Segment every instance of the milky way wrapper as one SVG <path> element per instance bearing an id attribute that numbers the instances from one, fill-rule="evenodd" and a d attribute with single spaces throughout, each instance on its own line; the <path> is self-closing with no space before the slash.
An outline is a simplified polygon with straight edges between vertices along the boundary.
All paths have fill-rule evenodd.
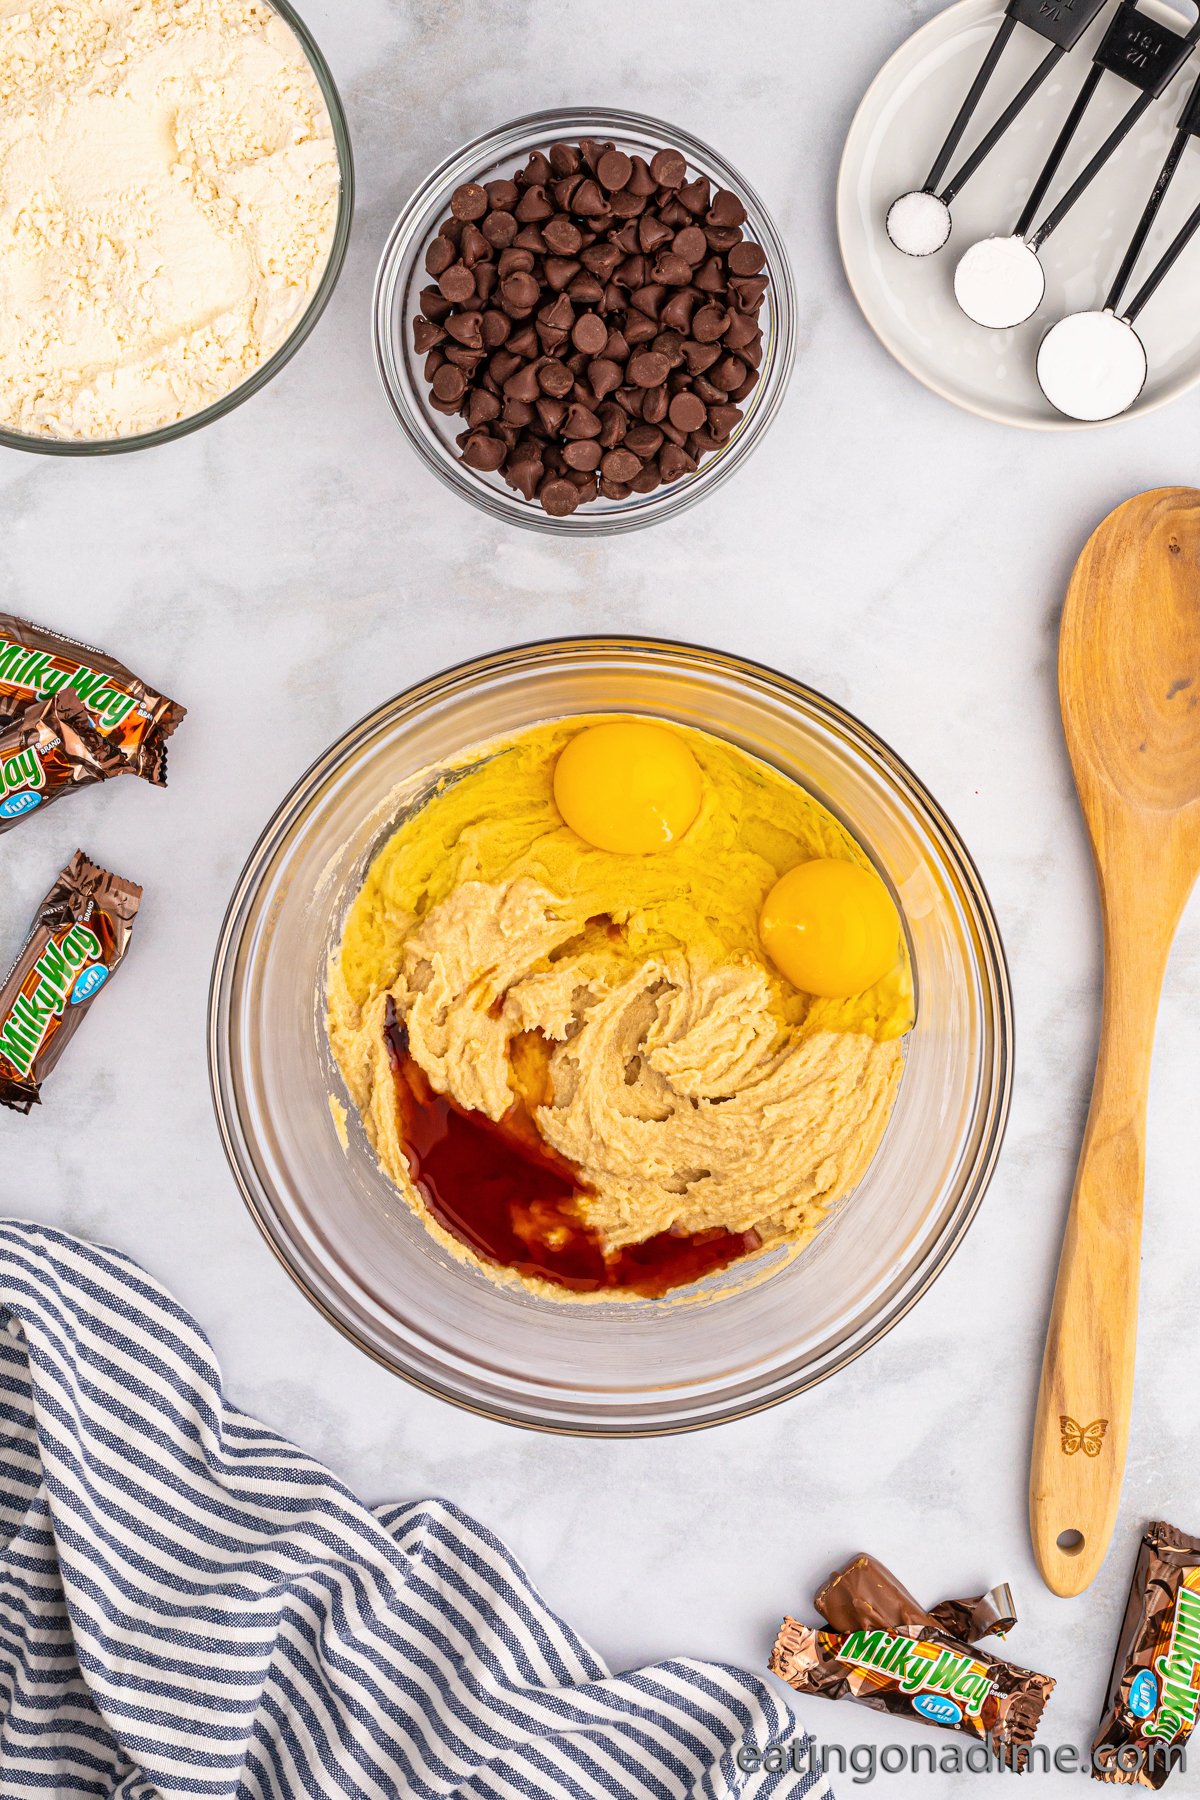
<path id="1" fill-rule="evenodd" d="M 1023 1767 L 1054 1683 L 1050 1678 L 998 1659 L 975 1645 L 967 1645 L 943 1632 L 909 1629 L 859 1628 L 849 1633 L 820 1630 L 787 1618 L 781 1627 L 771 1657 L 770 1669 L 798 1692 L 837 1700 L 848 1699 L 877 1710 L 966 1734 L 990 1746 L 998 1760 L 1017 1770 Z"/>
<path id="2" fill-rule="evenodd" d="M 1161 1788 L 1182 1759 L 1200 1708 L 1200 1538 L 1189 1536 L 1163 1522 L 1154 1522 L 1143 1535 L 1111 1673 L 1103 1719 L 1093 1746 L 1093 1773 L 1097 1779 L 1114 1784 Z"/>
<path id="3" fill-rule="evenodd" d="M 128 772 L 128 766 L 119 749 L 101 734 L 85 704 L 74 694 L 64 693 L 31 703 L 16 721 L 0 728 L 0 835 L 16 827 L 31 813 L 78 789 Z"/>
<path id="4" fill-rule="evenodd" d="M 185 715 L 185 708 L 156 691 L 107 654 L 9 614 L 0 613 L 0 726 L 21 716 L 32 701 L 63 694 L 75 694 L 86 706 L 101 734 L 119 751 L 128 770 L 155 785 L 166 785 L 167 741 Z"/>
<path id="5" fill-rule="evenodd" d="M 26 1114 L 40 1101 L 41 1083 L 56 1065 L 93 1003 L 119 967 L 127 953 L 143 889 L 95 865 L 80 850 L 72 859 L 43 900 L 22 950 L 0 988 L 0 1104 Z"/>

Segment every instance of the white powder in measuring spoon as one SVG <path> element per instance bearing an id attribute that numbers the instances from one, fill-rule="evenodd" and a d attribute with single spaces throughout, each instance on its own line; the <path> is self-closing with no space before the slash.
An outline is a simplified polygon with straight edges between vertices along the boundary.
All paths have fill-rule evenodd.
<path id="1" fill-rule="evenodd" d="M 1091 311 L 1068 316 L 1052 327 L 1043 340 L 1037 357 L 1037 378 L 1048 401 L 1067 417 L 1086 422 L 1098 422 L 1116 417 L 1128 410 L 1141 393 L 1149 373 L 1146 351 L 1134 327 L 1111 312 Z"/>
<path id="2" fill-rule="evenodd" d="M 1019 236 L 986 238 L 967 251 L 957 266 L 954 283 L 956 299 L 963 312 L 975 322 L 990 329 L 1010 329 L 1023 323 L 1034 315 L 1045 294 L 1045 274 L 1037 254 Z"/>
<path id="3" fill-rule="evenodd" d="M 892 205 L 886 219 L 887 234 L 895 247 L 910 257 L 924 257 L 935 253 L 943 247 L 951 235 L 952 221 L 948 205 L 934 194 L 919 189 L 900 196 Z"/>

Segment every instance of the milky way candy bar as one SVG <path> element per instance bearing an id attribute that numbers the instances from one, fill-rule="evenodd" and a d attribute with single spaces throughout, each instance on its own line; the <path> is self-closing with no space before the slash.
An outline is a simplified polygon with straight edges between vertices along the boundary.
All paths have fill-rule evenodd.
<path id="1" fill-rule="evenodd" d="M 80 850 L 63 871 L 41 905 L 20 954 L 0 988 L 0 1104 L 26 1114 L 40 1099 L 40 1084 L 55 1066 L 92 1003 L 125 958 L 142 893 L 141 888 L 96 866 Z"/>
<path id="2" fill-rule="evenodd" d="M 128 772 L 128 765 L 120 750 L 100 732 L 85 704 L 74 694 L 64 693 L 32 703 L 15 722 L 0 727 L 0 835 L 13 828 L 32 812 L 81 787 Z"/>
<path id="3" fill-rule="evenodd" d="M 154 784 L 166 785 L 166 742 L 185 715 L 185 708 L 155 691 L 109 655 L 14 616 L 0 613 L 0 725 L 20 716 L 34 699 L 70 693 L 82 700 L 103 736 L 120 751 L 129 770 Z"/>
<path id="4" fill-rule="evenodd" d="M 1093 1748 L 1093 1769 L 1097 1779 L 1114 1784 L 1161 1788 L 1180 1761 L 1200 1710 L 1200 1538 L 1189 1536 L 1162 1522 L 1154 1522 L 1144 1532 L 1110 1678 L 1104 1714 Z"/>
<path id="5" fill-rule="evenodd" d="M 1011 1590 L 1006 1583 L 978 1597 L 944 1600 L 932 1609 L 924 1608 L 883 1564 L 869 1554 L 861 1554 L 834 1573 L 815 1597 L 815 1607 L 835 1631 L 850 1632 L 863 1625 L 940 1630 L 961 1641 L 972 1643 L 988 1636 L 1004 1637 L 1017 1623 Z"/>
<path id="6" fill-rule="evenodd" d="M 1016 1623 L 1011 1592 L 1005 1585 L 977 1598 L 945 1601 L 926 1610 L 876 1558 L 861 1554 L 832 1576 L 816 1596 L 815 1605 L 831 1627 L 827 1631 L 785 1618 L 771 1655 L 771 1670 L 800 1692 L 856 1701 L 875 1709 L 965 1733 L 988 1743 L 998 1758 L 1015 1769 L 1023 1767 L 1054 1682 L 978 1649 L 979 1638 L 1002 1635 Z"/>

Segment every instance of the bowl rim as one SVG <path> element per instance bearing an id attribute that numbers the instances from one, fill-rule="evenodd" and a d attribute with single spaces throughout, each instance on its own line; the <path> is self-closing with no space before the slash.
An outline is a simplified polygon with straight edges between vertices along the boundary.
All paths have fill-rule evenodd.
<path id="1" fill-rule="evenodd" d="M 355 195 L 355 167 L 347 113 L 331 69 L 312 32 L 290 0 L 266 0 L 271 9 L 284 19 L 303 48 L 328 107 L 339 166 L 339 204 L 329 254 L 316 289 L 295 327 L 272 355 L 232 391 L 186 418 L 150 431 L 112 439 L 62 439 L 24 434 L 0 427 L 0 447 L 39 455 L 74 457 L 120 455 L 172 443 L 224 417 L 267 385 L 295 355 L 313 331 L 331 299 L 343 270 L 351 234 Z"/>
<path id="2" fill-rule="evenodd" d="M 279 803 L 256 841 L 236 881 L 216 942 L 207 1003 L 207 1053 L 210 1095 L 222 1147 L 242 1199 L 271 1252 L 308 1301 L 351 1344 L 416 1389 L 480 1418 L 541 1434 L 613 1441 L 688 1435 L 769 1411 L 837 1375 L 885 1338 L 926 1295 L 954 1257 L 981 1208 L 999 1160 L 1011 1111 L 1014 1063 L 1014 1016 L 1011 977 L 997 917 L 974 859 L 944 809 L 907 763 L 855 715 L 814 688 L 757 660 L 685 640 L 616 633 L 534 639 L 448 665 L 365 713 L 309 765 Z M 635 1424 L 535 1418 L 476 1400 L 416 1370 L 368 1342 L 319 1293 L 272 1224 L 270 1199 L 239 1153 L 241 1118 L 235 1095 L 223 1091 L 222 1068 L 228 1039 L 229 987 L 244 936 L 245 923 L 263 874 L 313 793 L 389 719 L 396 720 L 458 684 L 521 660 L 592 648 L 651 656 L 685 654 L 728 674 L 744 673 L 771 687 L 785 699 L 800 699 L 858 740 L 919 801 L 972 900 L 982 953 L 978 962 L 993 1004 L 995 1040 L 993 1066 L 982 1081 L 973 1117 L 986 1124 L 960 1199 L 924 1258 L 919 1277 L 828 1364 L 751 1400 L 735 1398 L 706 1415 Z"/>
<path id="3" fill-rule="evenodd" d="M 419 459 L 445 486 L 499 522 L 562 536 L 589 537 L 619 535 L 672 517 L 705 499 L 745 464 L 778 414 L 793 375 L 798 343 L 798 302 L 795 280 L 783 235 L 759 194 L 734 165 L 696 135 L 652 115 L 616 108 L 577 105 L 533 111 L 483 132 L 444 158 L 407 199 L 389 233 L 377 267 L 372 300 L 372 330 L 376 371 L 392 412 Z M 614 133 L 647 134 L 675 144 L 693 162 L 704 161 L 720 169 L 761 225 L 772 271 L 778 345 L 772 364 L 773 389 L 747 420 L 748 430 L 723 454 L 700 466 L 696 474 L 609 514 L 597 515 L 584 506 L 564 519 L 554 519 L 530 503 L 510 501 L 504 490 L 489 485 L 450 454 L 438 437 L 442 454 L 434 453 L 421 427 L 426 417 L 421 393 L 405 376 L 403 359 L 392 356 L 392 310 L 400 277 L 410 256 L 418 256 L 425 240 L 415 238 L 415 230 L 437 196 L 480 172 L 478 167 L 509 140 L 532 135 L 549 140 L 568 131 L 611 129 Z M 394 381 L 389 369 L 395 361 L 401 379 Z"/>

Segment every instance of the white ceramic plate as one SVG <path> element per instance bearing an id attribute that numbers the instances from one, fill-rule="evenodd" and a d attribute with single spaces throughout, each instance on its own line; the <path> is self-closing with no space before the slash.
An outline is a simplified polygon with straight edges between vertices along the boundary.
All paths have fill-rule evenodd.
<path id="1" fill-rule="evenodd" d="M 969 322 L 954 302 L 953 279 L 957 259 L 979 238 L 1011 231 L 1113 12 L 1110 5 L 1071 55 L 1064 58 L 1011 131 L 954 203 L 952 236 L 943 251 L 921 260 L 905 257 L 887 239 L 883 223 L 893 198 L 922 183 L 1004 13 L 1000 0 L 958 0 L 908 40 L 881 71 L 862 102 L 847 139 L 838 186 L 838 230 L 847 277 L 865 317 L 887 350 L 927 387 L 972 413 L 1033 430 L 1092 430 L 1053 411 L 1038 387 L 1034 359 L 1047 328 L 1067 313 L 1102 305 L 1175 131 L 1184 100 L 1200 68 L 1198 55 L 1141 123 L 1042 251 L 1047 277 L 1046 299 L 1032 321 L 1011 331 L 990 332 Z M 1200 238 L 1188 250 L 1138 323 L 1150 360 L 1150 380 L 1127 417 L 1152 411 L 1200 384 Z M 952 162 L 952 173 L 1045 53 L 1044 41 L 1023 28 L 1014 34 L 977 116 Z M 1043 218 L 1134 98 L 1130 86 L 1108 75 L 1042 211 Z M 1200 200 L 1199 143 L 1189 147 L 1129 292 Z M 1186 29 L 1196 15 L 1188 0 L 1153 0 L 1153 9 L 1166 22 Z"/>

